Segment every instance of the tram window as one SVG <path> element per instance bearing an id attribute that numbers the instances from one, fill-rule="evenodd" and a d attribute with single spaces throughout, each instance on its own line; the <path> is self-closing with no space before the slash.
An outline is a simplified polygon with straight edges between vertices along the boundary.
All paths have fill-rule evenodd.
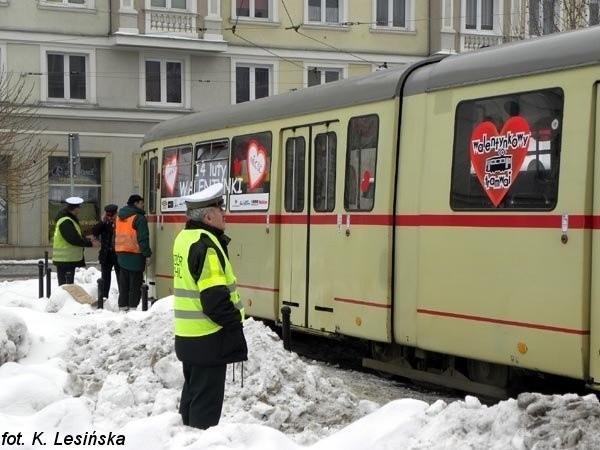
<path id="1" fill-rule="evenodd" d="M 286 212 L 300 212 L 304 210 L 305 170 L 305 160 L 306 146 L 304 137 L 289 138 L 286 142 L 285 173 L 285 193 L 284 204 Z"/>
<path id="2" fill-rule="evenodd" d="M 230 183 L 229 194 L 229 207 L 231 211 L 266 211 L 269 207 L 271 157 L 272 147 L 272 135 L 269 131 L 233 137 L 231 141 Z"/>
<path id="3" fill-rule="evenodd" d="M 181 201 L 181 197 L 192 193 L 192 146 L 189 144 L 170 147 L 164 149 L 163 154 L 161 174 L 161 193 L 162 197 L 161 206 L 161 212 L 166 212 L 185 211 L 185 206 L 183 201 Z"/>
<path id="4" fill-rule="evenodd" d="M 369 115 L 350 119 L 348 126 L 348 138 L 346 158 L 346 172 L 344 198 L 344 208 L 348 211 L 371 211 L 374 205 L 375 179 L 378 139 L 378 132 L 379 120 L 377 115 Z"/>
<path id="5" fill-rule="evenodd" d="M 157 195 L 157 191 L 159 187 L 158 157 L 152 157 L 150 160 L 149 188 L 149 214 L 156 214 Z"/>
<path id="6" fill-rule="evenodd" d="M 194 154 L 193 183 L 193 191 L 198 192 L 213 184 L 221 182 L 228 187 L 229 173 L 228 167 L 229 159 L 229 143 L 227 139 L 221 139 L 219 140 L 196 143 Z"/>
<path id="7" fill-rule="evenodd" d="M 457 107 L 456 112 L 450 205 L 453 210 L 484 210 L 493 209 L 534 210 L 553 210 L 557 204 L 563 108 L 564 99 L 562 89 L 554 88 L 461 102 Z"/>
<path id="8" fill-rule="evenodd" d="M 316 212 L 332 212 L 335 206 L 336 157 L 337 143 L 337 135 L 333 132 L 326 132 L 328 133 L 317 134 L 315 138 L 315 154 L 314 177 L 313 207 Z"/>

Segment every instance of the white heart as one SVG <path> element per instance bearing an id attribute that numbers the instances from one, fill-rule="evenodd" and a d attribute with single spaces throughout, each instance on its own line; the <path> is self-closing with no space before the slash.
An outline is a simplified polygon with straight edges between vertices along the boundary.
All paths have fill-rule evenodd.
<path id="1" fill-rule="evenodd" d="M 163 169 L 164 182 L 166 187 L 169 192 L 169 195 L 173 195 L 178 172 L 177 161 L 175 157 L 168 161 L 164 166 Z"/>
<path id="2" fill-rule="evenodd" d="M 248 148 L 247 160 L 248 164 L 248 173 L 250 188 L 252 191 L 261 181 L 265 174 L 266 166 L 266 154 L 264 150 L 258 148 L 257 142 L 251 142 Z"/>

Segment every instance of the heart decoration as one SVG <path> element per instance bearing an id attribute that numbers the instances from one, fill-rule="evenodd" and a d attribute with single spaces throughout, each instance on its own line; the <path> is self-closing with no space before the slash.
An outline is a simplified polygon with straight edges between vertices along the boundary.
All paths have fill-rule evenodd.
<path id="1" fill-rule="evenodd" d="M 365 170 L 364 174 L 363 172 L 363 177 L 361 182 L 360 185 L 361 192 L 366 193 L 370 187 L 372 176 L 369 170 Z"/>
<path id="2" fill-rule="evenodd" d="M 233 162 L 233 176 L 236 178 L 240 176 L 242 169 L 242 162 L 236 157 Z"/>
<path id="3" fill-rule="evenodd" d="M 252 140 L 248 143 L 247 154 L 247 166 L 249 182 L 249 191 L 252 191 L 261 184 L 266 174 L 267 158 L 267 154 L 265 150 L 258 141 Z"/>
<path id="4" fill-rule="evenodd" d="M 169 196 L 173 196 L 175 189 L 178 172 L 177 158 L 176 154 L 163 164 L 163 183 L 167 191 Z"/>
<path id="5" fill-rule="evenodd" d="M 484 190 L 495 207 L 499 205 L 519 174 L 527 153 L 531 136 L 530 125 L 522 116 L 513 116 L 506 121 L 500 133 L 493 122 L 487 121 L 480 123 L 472 132 L 470 143 L 470 160 L 476 175 Z"/>

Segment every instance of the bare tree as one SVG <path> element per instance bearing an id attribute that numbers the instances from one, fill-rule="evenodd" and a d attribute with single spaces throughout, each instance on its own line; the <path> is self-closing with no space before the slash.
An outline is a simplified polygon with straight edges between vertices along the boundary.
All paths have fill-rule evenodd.
<path id="1" fill-rule="evenodd" d="M 540 36 L 548 34 L 587 27 L 598 23 L 598 8 L 600 4 L 600 0 L 521 0 L 518 4 L 518 11 L 513 11 L 510 17 L 510 35 L 504 40 L 520 40 L 532 36 Z"/>
<path id="2" fill-rule="evenodd" d="M 40 197 L 47 185 L 48 174 L 45 169 L 48 156 L 57 148 L 41 138 L 43 130 L 38 114 L 38 106 L 31 101 L 33 86 L 28 86 L 24 78 L 0 73 L 0 193 L 4 194 L 2 200 L 19 204 L 28 203 L 35 199 Z"/>

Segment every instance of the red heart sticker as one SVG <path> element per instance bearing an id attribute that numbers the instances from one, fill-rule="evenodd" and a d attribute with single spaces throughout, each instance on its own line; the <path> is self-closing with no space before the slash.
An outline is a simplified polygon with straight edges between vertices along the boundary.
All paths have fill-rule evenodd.
<path id="1" fill-rule="evenodd" d="M 495 124 L 489 121 L 480 123 L 473 131 L 470 143 L 470 157 L 472 165 L 478 179 L 492 203 L 496 206 L 500 203 L 519 174 L 527 153 L 531 136 L 531 131 L 528 123 L 523 117 L 515 116 L 508 119 L 499 134 Z"/>
<path id="2" fill-rule="evenodd" d="M 257 140 L 252 140 L 248 143 L 247 154 L 247 165 L 249 185 L 249 191 L 252 191 L 261 184 L 266 174 L 267 158 L 267 153 Z"/>
<path id="3" fill-rule="evenodd" d="M 363 174 L 363 178 L 360 185 L 360 188 L 363 193 L 367 192 L 370 186 L 372 177 L 370 172 L 369 170 L 365 170 Z"/>

